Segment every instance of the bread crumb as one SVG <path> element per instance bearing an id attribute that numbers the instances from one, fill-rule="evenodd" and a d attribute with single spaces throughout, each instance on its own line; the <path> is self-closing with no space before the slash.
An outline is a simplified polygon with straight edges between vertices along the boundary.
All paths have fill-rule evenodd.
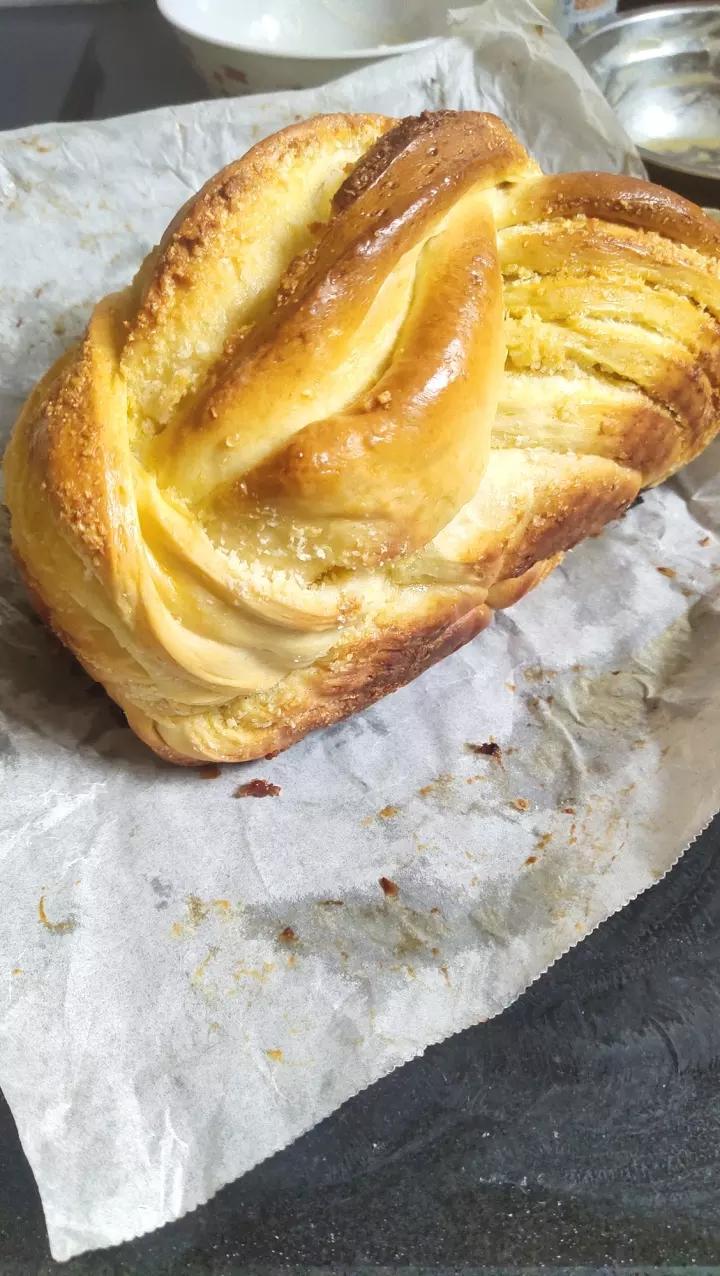
<path id="1" fill-rule="evenodd" d="M 490 757 L 499 762 L 502 758 L 502 752 L 501 748 L 492 738 L 490 741 L 482 743 L 475 743 L 467 742 L 464 747 L 468 752 L 478 755 Z"/>
<path id="2" fill-rule="evenodd" d="M 453 776 L 449 773 L 441 773 L 432 781 L 417 790 L 418 795 L 424 798 L 432 795 L 437 791 L 442 791 L 448 788 L 453 782 Z"/>
<path id="3" fill-rule="evenodd" d="M 270 796 L 275 797 L 281 793 L 281 787 L 263 779 L 258 778 L 239 785 L 232 795 L 236 798 L 243 798 L 247 797 L 260 798 Z"/>

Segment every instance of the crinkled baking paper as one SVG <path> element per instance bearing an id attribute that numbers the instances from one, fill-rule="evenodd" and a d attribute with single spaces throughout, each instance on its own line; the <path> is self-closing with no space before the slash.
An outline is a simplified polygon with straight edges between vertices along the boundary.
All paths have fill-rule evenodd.
<path id="1" fill-rule="evenodd" d="M 117 711 L 34 619 L 4 548 L 0 627 L 3 792 L 0 852 L 0 1078 L 41 1192 L 53 1253 L 58 1259 L 123 1240 L 175 1219 L 312 1126 L 352 1095 L 435 1042 L 500 1011 L 568 947 L 664 873 L 720 805 L 720 681 L 717 668 L 720 488 L 715 447 L 675 482 L 646 495 L 621 524 L 571 554 L 549 580 L 466 648 L 379 705 L 265 763 L 225 770 L 213 781 L 163 764 L 134 739 Z M 399 115 L 444 107 L 492 109 L 503 115 L 549 170 L 585 167 L 642 171 L 631 145 L 567 47 L 527 4 L 493 2 L 456 14 L 453 37 L 402 59 L 386 61 L 319 90 L 189 105 L 111 121 L 26 129 L 0 138 L 0 418 L 6 431 L 34 380 L 83 327 L 96 297 L 126 283 L 175 210 L 209 175 L 268 132 L 317 111 L 371 109 Z M 279 786 L 278 797 L 235 799 L 237 784 L 255 777 Z M 500 757 L 469 748 L 496 741 Z"/>

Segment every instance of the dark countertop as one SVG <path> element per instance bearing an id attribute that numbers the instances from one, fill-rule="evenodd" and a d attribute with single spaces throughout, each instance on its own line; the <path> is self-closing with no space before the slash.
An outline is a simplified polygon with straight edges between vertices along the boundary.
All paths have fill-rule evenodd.
<path id="1" fill-rule="evenodd" d="M 610 1269 L 622 1263 L 638 1270 L 720 1266 L 720 818 L 664 881 L 616 916 L 561 961 L 501 1017 L 447 1041 L 356 1098 L 305 1137 L 225 1190 L 198 1212 L 136 1243 L 57 1265 L 50 1260 L 38 1194 L 7 1108 L 0 1095 L 0 1276 L 57 1272 L 75 1274 L 204 1273 L 267 1276 L 271 1273 L 435 1276 L 512 1271 Z M 205 96 L 205 89 L 149 4 L 135 2 L 29 10 L 0 9 L 0 128 L 58 119 L 96 117 Z"/>

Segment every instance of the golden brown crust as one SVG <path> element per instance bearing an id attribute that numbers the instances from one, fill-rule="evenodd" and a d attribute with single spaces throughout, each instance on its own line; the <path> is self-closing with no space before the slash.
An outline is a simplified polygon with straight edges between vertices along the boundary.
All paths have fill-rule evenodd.
<path id="1" fill-rule="evenodd" d="M 447 603 L 434 614 L 409 624 L 400 620 L 387 624 L 375 637 L 355 643 L 341 644 L 287 687 L 270 726 L 243 717 L 241 705 L 237 707 L 238 719 L 231 725 L 210 722 L 206 715 L 196 723 L 184 723 L 182 737 L 186 743 L 197 742 L 198 754 L 181 753 L 173 747 L 174 726 L 130 716 L 132 728 L 165 759 L 182 764 L 197 764 L 209 758 L 216 761 L 243 761 L 286 749 L 313 730 L 325 728 L 370 705 L 409 682 L 480 633 L 490 622 L 493 612 L 482 604 L 473 607 L 470 600 L 461 599 Z M 214 752 L 215 732 L 224 744 L 230 736 L 233 748 Z"/>
<path id="2" fill-rule="evenodd" d="M 275 299 L 279 276 L 297 254 L 305 252 L 317 239 L 317 227 L 329 216 L 331 199 L 337 184 L 337 166 L 352 165 L 393 121 L 378 115 L 327 115 L 298 123 L 262 141 L 207 182 L 177 213 L 157 248 L 148 257 L 134 280 L 121 367 L 129 391 L 154 428 L 167 424 L 187 397 L 202 390 L 238 337 L 266 312 Z M 202 342 L 193 338 L 200 330 Z"/>
<path id="3" fill-rule="evenodd" d="M 720 255 L 720 226 L 693 203 L 667 189 L 627 175 L 595 172 L 579 172 L 544 176 L 539 181 L 514 189 L 498 224 L 507 225 L 557 218 L 566 219 L 580 215 L 656 233 L 670 241 L 696 249 L 716 258 Z"/>
<path id="4" fill-rule="evenodd" d="M 507 578 L 522 577 L 537 563 L 555 559 L 588 537 L 597 535 L 608 523 L 621 516 L 638 495 L 641 477 L 634 471 L 608 462 L 606 472 L 587 475 L 581 471 L 565 479 L 554 501 L 548 500 L 525 528 L 522 537 L 515 540 L 503 559 L 503 573 Z"/>
<path id="5" fill-rule="evenodd" d="M 210 178 L 198 192 L 187 200 L 169 224 L 157 248 L 148 256 L 135 281 L 137 312 L 127 334 L 128 347 L 145 335 L 152 335 L 158 323 L 163 321 L 163 311 L 176 292 L 192 285 L 201 270 L 228 246 L 228 239 L 234 229 L 234 214 L 246 213 L 248 204 L 253 201 L 259 185 L 296 157 L 302 163 L 307 162 L 308 130 L 350 146 L 356 139 L 361 145 L 392 125 L 392 120 L 381 115 L 352 116 L 337 114 L 295 124 L 257 143 L 241 159 L 231 163 Z"/>
<path id="6" fill-rule="evenodd" d="M 689 202 L 634 179 L 597 173 L 544 177 L 499 119 L 475 113 L 437 112 L 398 123 L 375 115 L 317 117 L 267 139 L 207 183 L 180 211 L 127 290 L 99 303 L 83 340 L 35 388 L 18 420 L 5 462 L 14 548 L 39 612 L 124 709 L 134 730 L 163 757 L 182 764 L 261 757 L 374 702 L 480 632 L 496 607 L 509 606 L 542 580 L 566 550 L 622 513 L 642 485 L 659 481 L 697 453 L 717 432 L 720 385 L 720 228 Z"/>
<path id="7" fill-rule="evenodd" d="M 225 518 L 250 519 L 255 508 L 270 506 L 296 527 L 326 524 L 327 550 L 336 563 L 371 565 L 426 543 L 473 491 L 482 473 L 502 365 L 501 328 L 502 297 L 492 217 L 481 195 L 501 181 L 533 173 L 534 167 L 509 131 L 495 118 L 445 112 L 406 122 L 387 133 L 351 175 L 334 202 L 333 215 L 316 242 L 285 274 L 275 305 L 227 348 L 189 414 L 164 437 L 159 460 L 164 480 L 186 491 L 202 489 L 206 500 L 219 504 Z M 342 398 L 342 411 L 321 412 L 328 371 L 350 362 L 355 348 L 365 342 L 375 314 L 381 331 L 394 330 L 394 349 L 383 349 L 371 374 L 372 395 L 364 377 Z M 417 256 L 412 291 L 400 284 L 410 252 Z M 317 408 L 297 402 L 298 387 L 313 387 Z M 233 446 L 218 468 L 214 452 L 231 438 Z M 260 445 L 257 438 L 269 410 L 273 424 Z"/>
<path id="8" fill-rule="evenodd" d="M 340 646 L 298 680 L 270 727 L 239 719 L 232 731 L 232 750 L 213 752 L 212 735 L 203 734 L 197 741 L 198 755 L 177 752 L 163 734 L 163 726 L 145 718 L 128 715 L 134 731 L 166 760 L 182 765 L 200 765 L 204 760 L 242 762 L 287 749 L 310 732 L 330 726 L 371 705 L 410 682 L 481 633 L 491 623 L 493 611 L 513 605 L 544 579 L 562 558 L 561 554 L 537 563 L 524 574 L 502 582 L 490 591 L 487 604 L 473 605 L 468 598 L 444 604 L 434 616 L 426 618 L 421 625 L 397 622 L 386 627 L 373 640 Z M 192 725 L 184 724 L 183 736 L 186 746 L 193 738 Z M 227 728 L 218 727 L 222 740 L 227 741 Z M 206 733 L 209 719 L 202 717 L 201 727 Z"/>

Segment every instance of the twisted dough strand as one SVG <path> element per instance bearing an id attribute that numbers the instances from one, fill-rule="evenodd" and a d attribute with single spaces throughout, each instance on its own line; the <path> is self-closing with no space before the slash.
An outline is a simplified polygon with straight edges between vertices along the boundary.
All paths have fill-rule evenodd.
<path id="1" fill-rule="evenodd" d="M 284 746 L 393 690 L 485 627 L 495 607 L 507 606 L 542 579 L 566 549 L 622 512 L 644 484 L 659 482 L 704 447 L 718 429 L 720 236 L 714 223 L 688 202 L 635 179 L 598 174 L 542 175 L 510 132 L 493 116 L 442 111 L 397 123 L 378 116 L 321 116 L 272 136 L 212 179 L 178 214 L 130 287 L 98 304 L 81 345 L 65 354 L 28 398 L 6 459 L 14 548 L 37 605 L 56 631 L 125 710 L 132 727 L 157 751 L 177 762 L 247 759 Z"/>

